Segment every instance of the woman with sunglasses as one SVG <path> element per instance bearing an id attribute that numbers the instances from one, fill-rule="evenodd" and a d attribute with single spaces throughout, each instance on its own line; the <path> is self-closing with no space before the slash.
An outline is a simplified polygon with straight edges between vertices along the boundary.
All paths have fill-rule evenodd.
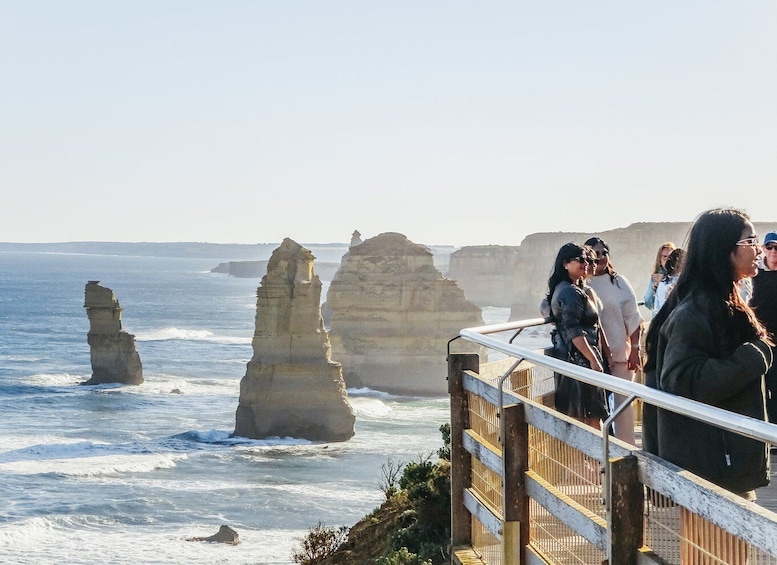
<path id="1" fill-rule="evenodd" d="M 606 242 L 598 237 L 593 237 L 584 242 L 596 252 L 597 260 L 594 271 L 588 282 L 601 301 L 602 306 L 600 318 L 611 356 L 610 374 L 626 380 L 633 381 L 640 366 L 640 343 L 643 320 L 640 314 L 635 293 L 628 279 L 616 272 L 610 260 L 610 249 Z M 633 405 L 629 405 L 616 417 L 614 425 L 614 436 L 634 446 L 635 441 Z M 626 401 L 624 395 L 614 395 L 614 404 L 617 408 Z"/>
<path id="2" fill-rule="evenodd" d="M 763 389 L 764 376 L 772 363 L 772 343 L 765 329 L 748 304 L 741 299 L 736 284 L 739 280 L 756 274 L 761 253 L 753 225 L 746 213 L 733 209 L 716 209 L 701 213 L 690 229 L 683 269 L 665 304 L 652 320 L 647 336 L 646 384 L 658 389 L 761 420 L 766 420 L 765 397 Z M 643 412 L 643 447 L 665 459 L 750 500 L 755 500 L 755 489 L 769 483 L 769 454 L 766 444 L 675 413 L 645 405 Z"/>
<path id="3" fill-rule="evenodd" d="M 553 331 L 554 356 L 598 372 L 604 372 L 605 364 L 602 355 L 598 310 L 583 287 L 588 268 L 593 268 L 593 262 L 585 247 L 574 243 L 567 243 L 561 247 L 556 257 L 553 270 L 549 279 L 547 299 L 550 305 L 550 314 L 557 328 Z M 557 410 L 597 429 L 601 429 L 601 420 L 607 419 L 608 411 L 604 390 L 557 373 L 555 400 Z"/>
<path id="4" fill-rule="evenodd" d="M 762 247 L 763 257 L 759 267 L 757 276 L 752 278 L 752 295 L 749 302 L 760 322 L 761 321 L 773 338 L 777 335 L 777 232 L 771 231 L 766 234 Z M 773 364 L 766 376 L 767 399 L 766 403 L 769 422 L 777 422 L 777 364 Z"/>

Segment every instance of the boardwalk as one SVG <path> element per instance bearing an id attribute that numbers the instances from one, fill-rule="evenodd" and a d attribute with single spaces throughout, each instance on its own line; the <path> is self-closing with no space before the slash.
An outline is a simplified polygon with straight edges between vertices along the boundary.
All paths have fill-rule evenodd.
<path id="1" fill-rule="evenodd" d="M 756 503 L 772 511 L 777 512 L 777 450 L 772 450 L 772 464 L 771 483 L 767 486 L 756 490 L 757 496 Z"/>

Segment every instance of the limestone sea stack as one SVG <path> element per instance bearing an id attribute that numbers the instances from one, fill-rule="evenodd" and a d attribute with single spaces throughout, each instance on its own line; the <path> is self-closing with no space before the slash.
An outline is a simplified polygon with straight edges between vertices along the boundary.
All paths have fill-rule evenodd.
<path id="1" fill-rule="evenodd" d="M 241 381 L 234 435 L 256 439 L 276 436 L 301 438 L 317 441 L 346 441 L 354 435 L 355 418 L 348 400 L 340 363 L 332 361 L 329 337 L 324 327 L 320 306 L 322 283 L 314 272 L 314 257 L 311 252 L 287 237 L 273 253 L 267 265 L 267 272 L 258 288 L 255 332 L 252 342 L 253 356 Z"/>
<path id="2" fill-rule="evenodd" d="M 430 396 L 447 395 L 447 344 L 462 328 L 484 325 L 481 309 L 469 301 L 454 281 L 445 278 L 434 265 L 432 252 L 424 246 L 411 242 L 403 234 L 388 232 L 365 240 L 350 248 L 328 289 L 326 306 L 331 314 L 329 322 L 333 357 L 342 363 L 347 387 L 366 387 L 391 393 Z M 486 353 L 473 343 L 458 339 L 452 343 L 452 352 Z"/>
<path id="3" fill-rule="evenodd" d="M 122 309 L 112 290 L 99 285 L 99 281 L 88 281 L 85 288 L 85 306 L 90 324 L 90 329 L 87 335 L 91 358 L 92 376 L 85 384 L 117 383 L 139 385 L 144 381 L 140 357 L 135 347 L 135 336 L 124 331 L 121 324 Z"/>

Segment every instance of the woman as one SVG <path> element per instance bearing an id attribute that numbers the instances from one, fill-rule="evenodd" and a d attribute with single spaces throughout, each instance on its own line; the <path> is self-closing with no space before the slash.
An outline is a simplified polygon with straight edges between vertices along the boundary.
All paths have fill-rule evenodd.
<path id="1" fill-rule="evenodd" d="M 732 209 L 715 209 L 702 213 L 694 222 L 689 235 L 684 266 L 677 282 L 667 301 L 651 323 L 647 337 L 646 385 L 765 421 L 764 375 L 772 364 L 772 344 L 764 327 L 737 292 L 737 282 L 757 273 L 760 250 L 754 227 L 745 213 Z M 657 410 L 646 404 L 643 419 L 643 439 L 645 449 L 750 500 L 755 500 L 755 489 L 769 483 L 769 454 L 766 444 L 666 410 Z"/>
<path id="2" fill-rule="evenodd" d="M 681 271 L 685 253 L 684 249 L 680 248 L 675 248 L 670 254 L 665 264 L 665 269 L 666 273 L 659 283 L 655 293 L 655 300 L 653 308 L 653 316 L 655 316 L 665 302 L 669 294 L 674 287 Z"/>
<path id="3" fill-rule="evenodd" d="M 550 304 L 550 313 L 556 326 L 554 337 L 556 356 L 598 372 L 604 372 L 604 364 L 600 347 L 600 333 L 598 311 L 583 287 L 586 271 L 592 262 L 583 246 L 573 243 L 567 243 L 561 247 L 556 258 L 553 271 L 548 282 L 548 300 Z M 556 409 L 596 429 L 600 429 L 602 419 L 606 419 L 608 412 L 604 390 L 563 375 L 557 375 Z"/>
<path id="4" fill-rule="evenodd" d="M 777 232 L 771 231 L 766 234 L 762 245 L 763 255 L 757 276 L 752 279 L 752 295 L 749 301 L 749 305 L 754 311 L 756 315 L 770 333 L 773 339 L 777 334 Z M 773 364 L 766 376 L 767 404 L 767 410 L 768 420 L 773 423 L 777 422 L 777 364 Z"/>
<path id="5" fill-rule="evenodd" d="M 640 314 L 634 291 L 628 279 L 615 271 L 610 259 L 610 249 L 606 242 L 598 237 L 593 237 L 584 242 L 596 252 L 597 260 L 593 275 L 588 282 L 601 302 L 600 320 L 608 345 L 611 361 L 609 374 L 630 381 L 634 380 L 636 372 L 640 367 L 640 343 L 643 319 Z M 634 409 L 632 405 L 627 405 L 615 420 L 614 427 L 615 436 L 631 445 L 635 445 L 634 420 Z M 625 401 L 625 396 L 614 394 L 614 405 L 619 408 Z"/>
<path id="6" fill-rule="evenodd" d="M 652 271 L 650 280 L 647 287 L 644 297 L 644 306 L 650 310 L 654 310 L 654 302 L 656 290 L 661 280 L 666 273 L 665 264 L 672 250 L 676 248 L 675 244 L 671 242 L 665 242 L 658 250 Z"/>

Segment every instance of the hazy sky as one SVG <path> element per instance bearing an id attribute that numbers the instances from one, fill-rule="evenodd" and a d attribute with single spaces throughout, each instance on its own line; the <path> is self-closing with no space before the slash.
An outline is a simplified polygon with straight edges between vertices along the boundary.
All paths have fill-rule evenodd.
<path id="1" fill-rule="evenodd" d="M 131 0 L 0 0 L 0 242 L 137 241 L 278 242 L 287 236 L 299 242 L 347 242 L 355 229 L 365 238 L 393 230 L 420 244 L 518 244 L 529 233 L 544 231 L 603 231 L 639 221 L 690 221 L 704 209 L 729 205 L 747 210 L 756 221 L 777 221 L 777 5 L 771 1 L 525 1 Z"/>

